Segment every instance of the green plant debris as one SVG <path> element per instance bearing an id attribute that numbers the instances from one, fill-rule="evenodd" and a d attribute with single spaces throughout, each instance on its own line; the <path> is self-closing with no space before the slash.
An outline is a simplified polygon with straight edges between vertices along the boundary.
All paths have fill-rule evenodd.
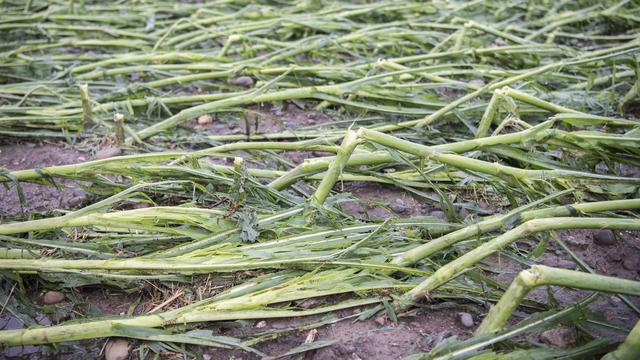
<path id="1" fill-rule="evenodd" d="M 137 338 L 140 357 L 163 352 L 190 354 L 187 345 L 209 346 L 272 359 L 302 355 L 332 346 L 336 340 L 308 338 L 279 355 L 255 347 L 264 341 L 353 318 L 398 322 L 425 304 L 494 304 L 471 338 L 430 344 L 431 352 L 410 351 L 415 359 L 471 359 L 640 358 L 640 325 L 621 329 L 629 335 L 621 344 L 598 335 L 591 326 L 599 320 L 586 306 L 603 293 L 616 294 L 637 317 L 640 311 L 628 296 L 639 296 L 640 278 L 622 279 L 590 265 L 568 247 L 554 231 L 575 229 L 640 231 L 640 130 L 639 113 L 640 5 L 635 1 L 433 1 L 429 2 L 363 1 L 227 1 L 193 2 L 14 0 L 0 2 L 0 140 L 62 143 L 89 155 L 76 163 L 16 170 L 0 163 L 0 180 L 8 195 L 16 192 L 21 207 L 31 201 L 22 188 L 30 183 L 81 188 L 89 195 L 80 206 L 0 217 L 0 274 L 3 290 L 1 311 L 21 319 L 26 328 L 0 331 L 0 346 L 60 344 L 105 337 Z M 37 326 L 37 313 L 60 308 L 32 303 L 29 289 L 57 288 L 77 307 L 78 297 L 87 286 L 138 293 L 149 288 L 155 302 L 149 314 L 132 308 L 124 315 L 106 318 L 74 310 L 59 325 Z M 312 316 L 305 324 L 230 337 L 202 326 L 203 322 L 234 322 Z M 535 288 L 553 285 L 591 290 L 596 293 L 566 306 L 526 297 Z M 577 341 L 566 348 L 549 348 L 527 338 L 561 323 L 578 331 Z M 504 270 L 489 259 L 496 253 L 520 264 L 523 269 L 510 285 L 494 275 Z M 555 244 L 570 257 L 572 270 L 540 265 Z M 398 199 L 390 201 L 380 189 L 391 189 Z M 357 315 L 335 315 L 348 308 L 358 308 Z M 357 192 L 359 185 L 372 190 L 369 198 Z M 514 313 L 520 321 L 507 323 Z"/>

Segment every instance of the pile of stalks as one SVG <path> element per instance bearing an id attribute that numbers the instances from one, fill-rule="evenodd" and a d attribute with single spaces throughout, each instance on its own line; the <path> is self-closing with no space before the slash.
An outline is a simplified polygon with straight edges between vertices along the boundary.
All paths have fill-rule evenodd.
<path id="1" fill-rule="evenodd" d="M 97 142 L 116 144 L 126 155 L 68 165 L 16 171 L 0 169 L 0 181 L 18 193 L 25 182 L 60 186 L 60 179 L 72 180 L 92 195 L 92 203 L 82 208 L 4 218 L 0 224 L 0 267 L 4 291 L 0 304 L 26 324 L 35 324 L 25 299 L 8 292 L 26 293 L 34 280 L 67 289 L 90 285 L 135 289 L 146 281 L 195 283 L 204 277 L 227 279 L 224 290 L 177 309 L 143 315 L 78 321 L 51 326 L 0 331 L 2 346 L 63 343 L 116 335 L 158 343 L 189 344 L 241 349 L 265 356 L 252 345 L 283 334 L 284 330 L 249 339 L 235 339 L 197 330 L 203 322 L 309 316 L 358 306 L 361 319 L 385 314 L 393 321 L 423 302 L 473 302 L 491 307 L 472 339 L 446 342 L 418 358 L 578 358 L 639 359 L 640 324 L 621 345 L 598 337 L 581 325 L 581 343 L 569 349 L 551 349 L 522 340 L 529 334 L 571 321 L 602 293 L 616 294 L 639 316 L 640 311 L 627 296 L 640 296 L 640 282 L 598 274 L 566 246 L 562 247 L 576 263 L 575 271 L 539 265 L 539 260 L 559 230 L 582 229 L 640 230 L 640 179 L 629 174 L 640 165 L 640 123 L 638 119 L 640 80 L 640 7 L 636 2 L 442 1 L 427 2 L 217 1 L 194 4 L 159 1 L 6 1 L 0 5 L 0 138 L 59 139 L 87 151 Z M 407 192 L 445 215 L 379 219 L 354 216 L 344 206 L 357 200 L 342 188 L 347 183 L 377 183 Z M 332 122 L 269 132 L 260 130 L 264 119 L 293 107 L 327 115 Z M 536 287 L 552 285 L 591 290 L 595 293 L 569 308 L 535 301 L 526 296 Z M 524 268 L 510 285 L 495 281 L 486 259 L 495 253 L 510 258 Z M 210 133 L 192 126 L 203 115 L 242 128 L 239 133 Z M 498 213 L 487 212 L 468 196 L 472 193 L 494 200 Z M 321 305 L 310 308 L 296 306 L 304 299 L 322 297 Z M 308 157 L 296 166 L 288 156 L 300 151 Z M 536 243 L 531 247 L 516 246 L 523 238 Z M 507 322 L 518 308 L 519 322 Z M 321 342 L 299 352 L 330 345 Z"/>

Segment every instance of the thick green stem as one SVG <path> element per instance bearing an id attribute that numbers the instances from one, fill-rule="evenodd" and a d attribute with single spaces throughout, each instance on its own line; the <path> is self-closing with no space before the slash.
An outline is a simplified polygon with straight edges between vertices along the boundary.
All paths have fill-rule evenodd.
<path id="1" fill-rule="evenodd" d="M 479 160 L 455 154 L 443 153 L 436 148 L 418 144 L 397 138 L 396 137 L 373 130 L 363 129 L 362 134 L 363 138 L 377 143 L 392 148 L 415 155 L 421 158 L 430 159 L 465 170 L 474 171 L 503 178 L 508 181 L 515 180 L 521 181 L 525 183 L 534 180 L 560 181 L 573 178 L 594 179 L 623 182 L 632 183 L 640 183 L 640 179 L 601 175 L 577 171 L 556 169 L 548 170 L 527 170 Z"/>
<path id="2" fill-rule="evenodd" d="M 502 94 L 500 89 L 496 89 L 493 94 L 478 125 L 476 133 L 476 138 L 481 138 L 485 137 L 491 125 L 499 107 L 500 98 Z"/>
<path id="3" fill-rule="evenodd" d="M 640 209 L 640 199 L 631 199 L 627 200 L 606 201 L 586 203 L 580 203 L 558 206 L 544 209 L 524 211 L 529 205 L 514 210 L 504 215 L 493 216 L 488 219 L 453 232 L 416 247 L 401 254 L 393 259 L 392 263 L 401 266 L 408 266 L 439 251 L 449 247 L 461 241 L 487 233 L 498 230 L 506 225 L 508 222 L 516 220 L 517 223 L 521 223 L 535 219 L 570 216 L 577 213 L 582 214 L 624 210 Z"/>
<path id="4" fill-rule="evenodd" d="M 538 138 L 542 139 L 546 137 L 548 129 L 553 125 L 553 121 L 546 121 L 530 129 L 525 130 L 521 132 L 496 136 L 488 138 L 464 140 L 462 141 L 432 146 L 431 149 L 438 152 L 443 152 L 462 153 L 490 146 L 515 144 Z M 291 185 L 300 179 L 324 171 L 334 161 L 335 157 L 326 157 L 307 160 L 269 184 L 270 187 L 280 190 L 285 188 Z M 387 163 L 395 160 L 393 156 L 387 152 L 378 151 L 369 153 L 355 153 L 347 160 L 347 166 L 375 165 Z"/>
<path id="5" fill-rule="evenodd" d="M 11 177 L 21 181 L 26 181 L 39 179 L 45 176 L 59 177 L 72 176 L 80 174 L 84 172 L 93 172 L 111 168 L 120 169 L 125 165 L 129 163 L 142 162 L 156 163 L 175 158 L 185 154 L 184 152 L 168 152 L 162 153 L 141 154 L 122 156 L 105 159 L 97 160 L 76 164 L 53 166 L 39 169 L 19 170 L 11 172 Z M 0 182 L 6 182 L 11 181 L 11 179 L 0 175 Z"/>
<path id="6" fill-rule="evenodd" d="M 601 360 L 635 360 L 640 358 L 640 321 L 636 323 L 636 324 L 628 335 L 626 339 L 616 350 L 605 355 Z"/>
<path id="7" fill-rule="evenodd" d="M 315 206 L 322 205 L 330 193 L 333 187 L 338 180 L 349 158 L 358 144 L 359 133 L 352 131 L 348 131 L 339 149 L 337 154 L 329 166 L 327 171 L 316 191 L 313 195 L 310 203 Z"/>
<path id="8" fill-rule="evenodd" d="M 120 319 L 95 321 L 57 326 L 0 331 L 0 344 L 7 346 L 26 345 L 47 344 L 114 336 L 129 336 L 128 332 L 123 332 L 121 328 L 129 326 L 145 328 L 155 328 L 175 324 L 180 324 L 210 321 L 224 321 L 246 319 L 277 318 L 307 316 L 336 311 L 347 308 L 367 305 L 378 303 L 380 299 L 363 299 L 365 300 L 347 301 L 334 305 L 319 307 L 313 309 L 297 311 L 289 310 L 264 310 L 212 311 L 203 306 L 199 308 L 198 304 L 191 305 L 184 310 L 180 309 L 157 314 Z M 201 305 L 207 305 L 205 301 Z"/>
<path id="9" fill-rule="evenodd" d="M 581 218 L 559 217 L 547 219 L 536 219 L 528 221 L 519 226 L 488 242 L 483 244 L 437 270 L 434 274 L 405 294 L 398 307 L 403 308 L 425 296 L 430 292 L 479 262 L 488 256 L 508 245 L 528 235 L 539 232 L 553 230 L 578 229 L 603 229 L 626 230 L 640 230 L 640 220 L 634 219 L 604 218 Z"/>
<path id="10" fill-rule="evenodd" d="M 83 116 L 83 125 L 87 126 L 93 123 L 92 107 L 89 92 L 88 84 L 84 84 L 79 86 L 81 102 L 82 102 Z"/>
<path id="11" fill-rule="evenodd" d="M 581 272 L 538 265 L 534 265 L 528 270 L 521 271 L 511 284 L 498 303 L 493 306 L 477 330 L 475 335 L 481 335 L 497 331 L 501 329 L 529 292 L 536 287 L 546 285 L 560 286 L 605 292 L 640 296 L 640 282 L 613 277 Z"/>
<path id="12" fill-rule="evenodd" d="M 211 218 L 218 217 L 222 218 L 224 212 L 215 210 L 183 207 L 154 207 L 106 213 L 90 213 L 85 215 L 77 216 L 73 213 L 64 216 L 0 225 L 0 234 L 5 235 L 35 231 L 49 230 L 66 227 L 97 226 L 109 226 L 140 229 L 151 228 L 160 230 L 164 228 L 153 226 L 159 223 L 195 224 L 199 222 L 205 227 Z M 171 227 L 165 227 L 165 231 L 171 231 Z"/>

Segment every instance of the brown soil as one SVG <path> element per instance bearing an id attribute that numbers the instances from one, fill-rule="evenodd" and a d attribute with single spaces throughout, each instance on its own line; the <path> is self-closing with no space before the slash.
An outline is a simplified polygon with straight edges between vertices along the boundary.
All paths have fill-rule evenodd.
<path id="1" fill-rule="evenodd" d="M 473 329 L 464 327 L 459 320 L 458 313 L 470 311 L 466 308 L 458 308 L 453 304 L 453 308 L 431 309 L 421 309 L 411 316 L 404 317 L 396 324 L 385 318 L 370 319 L 362 321 L 354 321 L 353 317 L 319 328 L 315 341 L 328 341 L 333 343 L 331 346 L 313 351 L 302 357 L 308 359 L 399 359 L 417 352 L 427 351 L 448 337 L 455 336 L 460 339 L 471 337 Z M 282 329 L 291 328 L 319 321 L 320 317 L 300 319 L 284 319 L 265 321 L 261 324 L 257 321 L 250 327 L 242 329 L 226 329 L 218 327 L 211 328 L 227 335 L 249 335 L 257 333 L 256 324 L 264 328 Z M 303 344 L 309 331 L 294 331 L 273 341 L 255 346 L 256 349 L 268 355 L 274 356 L 283 354 L 292 349 Z M 236 358 L 249 359 L 259 359 L 257 355 L 236 350 L 206 349 L 205 358 L 219 360 Z M 344 317 L 360 313 L 360 309 L 341 311 L 339 316 Z"/>
<path id="2" fill-rule="evenodd" d="M 10 145 L 0 145 L 0 168 L 5 168 L 9 170 L 18 170 L 69 164 L 89 160 L 85 154 L 59 144 L 39 143 L 18 143 Z M 49 185 L 22 183 L 20 184 L 24 197 L 24 214 L 61 209 L 67 209 L 81 204 L 87 195 L 84 191 L 74 186 L 72 181 L 56 180 L 57 187 Z M 21 214 L 20 202 L 17 189 L 11 183 L 10 189 L 0 188 L 0 216 L 13 216 Z"/>

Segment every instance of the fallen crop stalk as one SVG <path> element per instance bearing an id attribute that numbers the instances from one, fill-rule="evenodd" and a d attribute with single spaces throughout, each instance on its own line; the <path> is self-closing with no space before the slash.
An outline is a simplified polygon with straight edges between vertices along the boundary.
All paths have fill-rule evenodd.
<path id="1" fill-rule="evenodd" d="M 493 306 L 476 331 L 476 335 L 481 335 L 499 330 L 504 326 L 511 315 L 530 291 L 539 286 L 553 285 L 612 293 L 640 296 L 640 282 L 619 278 L 550 267 L 541 265 L 534 265 L 530 269 L 521 271 L 513 281 L 498 303 Z"/>
<path id="2" fill-rule="evenodd" d="M 634 219 L 604 218 L 583 218 L 557 217 L 553 218 L 530 220 L 507 232 L 483 244 L 443 266 L 434 273 L 403 296 L 396 305 L 399 309 L 406 308 L 438 287 L 495 252 L 522 238 L 535 233 L 552 230 L 577 229 L 602 229 L 625 230 L 640 230 L 640 220 Z"/>

